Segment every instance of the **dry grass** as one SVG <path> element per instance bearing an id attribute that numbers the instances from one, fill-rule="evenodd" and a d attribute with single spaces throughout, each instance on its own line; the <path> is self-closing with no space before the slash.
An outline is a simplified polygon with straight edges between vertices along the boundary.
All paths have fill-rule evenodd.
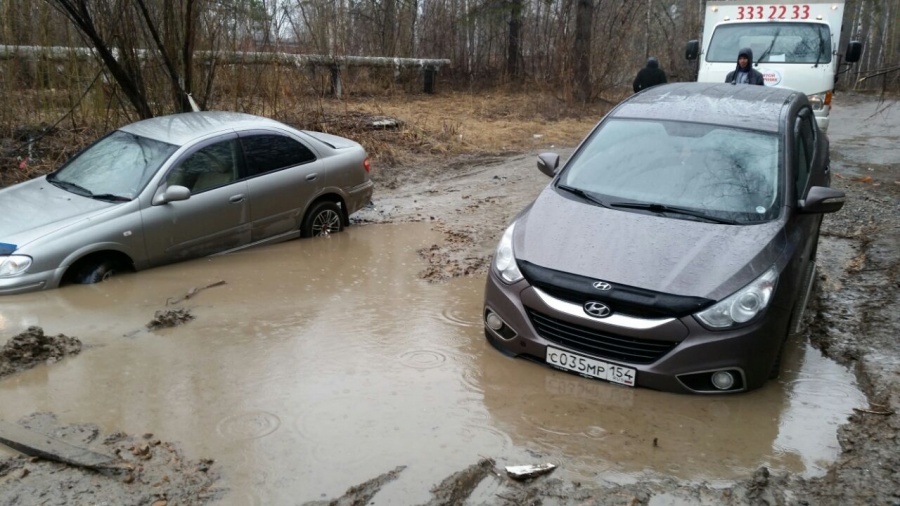
<path id="1" fill-rule="evenodd" d="M 301 128 L 325 131 L 357 140 L 366 148 L 376 165 L 386 167 L 412 163 L 425 157 L 449 157 L 478 153 L 504 154 L 562 146 L 574 146 L 611 107 L 604 103 L 569 105 L 547 94 L 499 92 L 475 94 L 451 91 L 434 94 L 400 94 L 308 100 L 278 114 L 277 119 Z M 81 125 L 76 129 L 63 120 L 52 132 L 42 132 L 47 124 L 23 124 L 0 140 L 0 187 L 22 181 L 48 172 L 103 133 L 102 125 Z M 382 118 L 398 119 L 399 128 L 374 128 L 371 120 Z M 39 140 L 30 146 L 30 153 L 25 149 L 28 139 L 38 136 Z"/>
<path id="2" fill-rule="evenodd" d="M 477 153 L 512 153 L 556 146 L 574 146 L 612 106 L 608 104 L 569 105 L 551 96 L 535 93 L 480 93 L 444 92 L 435 95 L 415 94 L 384 96 L 351 97 L 340 100 L 321 100 L 312 107 L 305 103 L 279 115 L 278 119 L 302 128 L 325 131 L 355 139 L 365 147 L 374 161 L 381 166 L 405 165 L 424 157 L 444 156 L 448 157 Z M 401 125 L 397 128 L 371 128 L 371 121 L 384 118 L 396 119 Z"/>

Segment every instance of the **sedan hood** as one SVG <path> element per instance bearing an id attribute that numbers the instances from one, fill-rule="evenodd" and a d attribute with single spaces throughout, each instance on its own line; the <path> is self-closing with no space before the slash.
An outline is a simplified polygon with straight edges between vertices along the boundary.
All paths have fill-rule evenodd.
<path id="1" fill-rule="evenodd" d="M 47 182 L 45 176 L 15 185 L 0 191 L 0 243 L 16 245 L 20 248 L 26 244 L 47 234 L 84 219 L 99 211 L 110 208 L 113 204 L 76 195 L 60 189 Z"/>
<path id="2" fill-rule="evenodd" d="M 742 287 L 775 263 L 784 248 L 785 239 L 778 220 L 757 225 L 725 225 L 604 208 L 561 195 L 551 187 L 547 187 L 516 224 L 514 243 L 516 257 L 542 267 L 592 278 L 664 293 L 708 298 L 718 300 Z"/>

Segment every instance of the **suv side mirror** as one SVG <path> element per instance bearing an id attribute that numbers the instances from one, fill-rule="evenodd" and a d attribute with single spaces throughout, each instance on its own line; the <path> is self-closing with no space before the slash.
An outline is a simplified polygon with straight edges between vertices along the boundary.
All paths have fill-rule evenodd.
<path id="1" fill-rule="evenodd" d="M 698 58 L 700 49 L 700 42 L 697 40 L 689 40 L 686 46 L 685 53 L 685 58 L 688 60 L 695 60 Z"/>
<path id="2" fill-rule="evenodd" d="M 845 200 L 845 196 L 844 192 L 828 187 L 814 186 L 809 189 L 805 200 L 801 201 L 799 207 L 800 214 L 811 214 L 830 213 L 838 211 L 843 207 Z"/>
<path id="3" fill-rule="evenodd" d="M 844 57 L 844 61 L 848 63 L 854 63 L 860 60 L 862 48 L 862 43 L 856 40 L 848 42 L 846 52 Z"/>
<path id="4" fill-rule="evenodd" d="M 541 172 L 550 177 L 554 176 L 559 166 L 559 155 L 555 153 L 542 153 L 538 155 L 537 167 Z"/>

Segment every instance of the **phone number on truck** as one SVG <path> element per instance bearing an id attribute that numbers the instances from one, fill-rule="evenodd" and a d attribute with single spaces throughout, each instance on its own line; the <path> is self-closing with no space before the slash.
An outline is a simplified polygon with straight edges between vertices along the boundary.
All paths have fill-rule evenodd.
<path id="1" fill-rule="evenodd" d="M 753 20 L 776 19 L 781 20 L 785 19 L 798 20 L 810 19 L 810 5 L 806 4 L 794 4 L 792 5 L 754 5 L 738 6 L 737 20 Z"/>

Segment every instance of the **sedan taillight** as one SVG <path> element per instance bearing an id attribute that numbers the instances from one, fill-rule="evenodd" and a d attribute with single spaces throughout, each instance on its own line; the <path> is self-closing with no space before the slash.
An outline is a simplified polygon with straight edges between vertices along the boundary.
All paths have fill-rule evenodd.
<path id="1" fill-rule="evenodd" d="M 370 171 L 370 162 L 368 156 L 366 159 L 365 157 L 363 164 L 364 168 L 368 174 Z"/>

